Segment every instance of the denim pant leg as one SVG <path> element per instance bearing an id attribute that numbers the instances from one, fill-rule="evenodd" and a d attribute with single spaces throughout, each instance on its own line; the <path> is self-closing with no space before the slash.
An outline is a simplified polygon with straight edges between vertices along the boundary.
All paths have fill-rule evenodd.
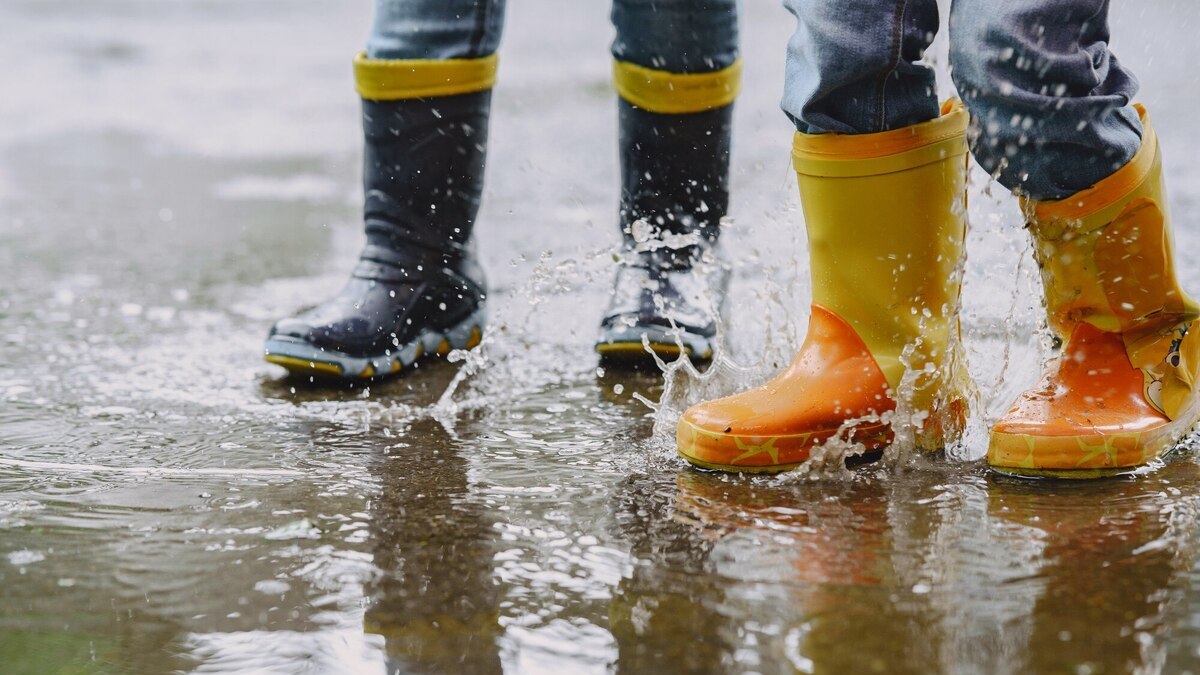
<path id="1" fill-rule="evenodd" d="M 1059 200 L 1095 184 L 1127 163 L 1141 145 L 1141 127 L 1137 113 L 1129 104 L 1137 89 L 1137 79 L 1117 61 L 1109 49 L 1108 0 L 955 0 L 951 13 L 951 58 L 954 80 L 973 116 L 972 149 L 978 162 L 1008 189 L 1016 189 L 1038 200 Z"/>
<path id="2" fill-rule="evenodd" d="M 797 28 L 788 45 L 786 77 L 782 108 L 802 133 L 874 133 L 928 121 L 939 115 L 934 72 L 920 62 L 936 33 L 939 23 L 937 0 L 784 0 L 785 7 L 797 18 Z"/>
<path id="3" fill-rule="evenodd" d="M 505 0 L 376 0 L 375 18 L 367 44 L 367 55 L 373 59 L 434 59 L 479 58 L 496 52 L 501 37 Z"/>
<path id="4" fill-rule="evenodd" d="M 612 21 L 616 29 L 616 36 L 611 49 L 614 59 L 648 68 L 676 73 L 700 73 L 717 71 L 731 66 L 738 57 L 737 0 L 613 0 Z"/>

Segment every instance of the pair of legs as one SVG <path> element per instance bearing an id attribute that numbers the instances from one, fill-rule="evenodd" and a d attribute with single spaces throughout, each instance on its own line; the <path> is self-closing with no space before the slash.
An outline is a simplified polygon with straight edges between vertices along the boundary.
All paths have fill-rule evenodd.
<path id="1" fill-rule="evenodd" d="M 1200 337 L 1191 329 L 1200 312 L 1176 282 L 1158 142 L 1144 110 L 1130 105 L 1137 82 L 1108 50 L 1108 0 L 954 0 L 950 20 L 951 67 L 963 100 L 938 107 L 933 73 L 920 61 L 939 27 L 935 0 L 784 0 L 800 24 L 790 44 L 784 110 L 798 126 L 793 148 L 812 255 L 813 311 L 807 340 L 792 365 L 763 388 L 695 406 L 679 421 L 680 454 L 698 466 L 737 471 L 778 471 L 806 462 L 814 449 L 840 439 L 872 451 L 897 440 L 935 449 L 957 440 L 968 414 L 967 377 L 957 341 L 968 150 L 1002 184 L 1022 195 L 1046 292 L 1049 325 L 1065 343 L 1061 355 L 992 429 L 988 461 L 999 470 L 1024 475 L 1091 477 L 1126 471 L 1167 452 L 1200 417 Z"/>
<path id="2" fill-rule="evenodd" d="M 496 76 L 505 0 L 378 0 L 374 26 L 366 51 L 355 60 L 356 85 L 363 99 L 365 218 L 367 242 L 348 285 L 331 300 L 274 326 L 266 344 L 266 358 L 299 374 L 368 379 L 398 373 L 425 356 L 474 346 L 483 334 L 487 283 L 473 253 L 472 234 L 482 191 L 491 95 Z M 625 253 L 596 347 L 603 357 L 644 357 L 643 336 L 659 352 L 710 357 L 716 335 L 716 307 L 705 300 L 722 297 L 727 274 L 724 265 L 711 263 L 728 202 L 728 173 L 732 105 L 740 83 L 735 0 L 614 0 L 612 17 L 618 33 L 612 48 L 620 120 L 621 200 L 618 222 Z"/>
<path id="3" fill-rule="evenodd" d="M 971 151 L 977 162 L 1003 185 L 1038 200 L 1060 200 L 1096 184 L 1129 162 L 1141 144 L 1141 124 L 1131 103 L 1138 81 L 1109 50 L 1108 0 L 1014 0 L 998 3 L 981 0 L 953 0 L 949 20 L 952 78 L 973 118 Z M 921 61 L 939 29 L 938 0 L 845 0 L 784 0 L 800 24 L 789 44 L 783 109 L 801 133 L 871 134 L 935 120 L 939 114 L 934 71 Z"/>

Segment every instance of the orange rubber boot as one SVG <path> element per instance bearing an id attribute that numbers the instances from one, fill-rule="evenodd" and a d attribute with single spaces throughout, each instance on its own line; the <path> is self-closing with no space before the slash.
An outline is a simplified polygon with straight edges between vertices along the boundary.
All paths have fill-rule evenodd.
<path id="1" fill-rule="evenodd" d="M 1060 355 L 1048 365 L 1038 385 L 1022 394 L 991 431 L 988 459 L 994 469 L 1016 475 L 1091 478 L 1122 473 L 1150 462 L 1171 450 L 1200 417 L 1200 397 L 1195 386 L 1200 363 L 1200 331 L 1193 330 L 1200 308 L 1178 285 L 1174 269 L 1174 258 L 1158 141 L 1144 108 L 1138 107 L 1144 128 L 1142 147 L 1129 163 L 1097 185 L 1064 200 L 1027 204 L 1046 296 L 1050 327 L 1064 342 Z"/>
<path id="2" fill-rule="evenodd" d="M 808 233 L 813 293 L 812 313 L 807 338 L 791 365 L 763 387 L 689 408 L 679 422 L 677 438 L 680 455 L 699 467 L 730 471 L 782 471 L 804 463 L 814 447 L 836 436 L 876 449 L 892 442 L 891 418 L 899 398 L 909 404 L 916 441 L 924 447 L 939 447 L 964 424 L 967 380 L 957 358 L 957 312 L 965 230 L 966 130 L 969 115 L 958 101 L 952 101 L 934 121 L 886 132 L 862 135 L 795 135 L 793 152 Z"/>

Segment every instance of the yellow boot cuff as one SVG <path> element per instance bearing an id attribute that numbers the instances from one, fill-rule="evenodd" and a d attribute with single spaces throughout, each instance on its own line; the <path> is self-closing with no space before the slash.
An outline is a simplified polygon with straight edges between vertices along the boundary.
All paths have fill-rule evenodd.
<path id="1" fill-rule="evenodd" d="M 1060 237 L 1067 228 L 1085 231 L 1109 223 L 1127 201 L 1146 185 L 1156 170 L 1160 170 L 1160 163 L 1158 139 L 1146 109 L 1140 104 L 1135 104 L 1143 129 L 1141 146 L 1132 159 L 1121 168 L 1092 187 L 1058 201 L 1037 201 L 1026 198 L 1022 200 L 1027 213 L 1032 213 L 1031 226 L 1037 236 L 1045 238 Z"/>
<path id="2" fill-rule="evenodd" d="M 794 167 L 798 174 L 833 178 L 878 175 L 901 171 L 940 161 L 947 158 L 967 154 L 968 146 L 965 134 L 969 120 L 968 112 L 959 99 L 950 99 L 943 106 L 940 117 L 927 122 L 889 131 L 867 134 L 806 134 L 798 132 L 794 135 L 792 154 Z"/>
<path id="3" fill-rule="evenodd" d="M 726 106 L 733 103 L 740 89 L 742 68 L 740 58 L 727 68 L 710 73 L 675 73 L 647 68 L 627 62 L 614 61 L 613 77 L 615 89 L 621 98 L 634 105 L 650 112 L 662 114 L 681 114 L 696 113 Z"/>
<path id="4" fill-rule="evenodd" d="M 443 60 L 409 59 L 398 60 L 386 59 L 369 59 L 365 53 L 360 53 L 355 57 L 354 66 L 356 89 L 363 99 L 383 101 L 439 97 L 478 92 L 492 88 L 495 84 L 498 59 L 497 54 L 475 59 L 447 59 Z"/>

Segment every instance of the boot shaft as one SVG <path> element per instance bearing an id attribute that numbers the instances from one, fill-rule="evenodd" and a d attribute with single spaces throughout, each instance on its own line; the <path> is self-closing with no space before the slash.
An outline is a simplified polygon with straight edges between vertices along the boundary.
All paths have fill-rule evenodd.
<path id="1" fill-rule="evenodd" d="M 473 59 L 374 59 L 359 53 L 354 62 L 356 88 L 362 99 L 364 142 L 364 220 L 369 245 L 397 252 L 409 251 L 416 257 L 444 254 L 452 256 L 462 253 L 477 216 L 481 198 L 492 87 L 496 79 L 498 58 L 495 54 Z"/>
<path id="2" fill-rule="evenodd" d="M 618 95 L 619 133 L 619 155 L 621 171 L 620 223 L 626 249 L 654 250 L 648 262 L 664 266 L 686 268 L 718 239 L 721 220 L 727 213 L 729 197 L 728 179 L 733 104 L 740 89 L 742 66 L 740 60 L 718 70 L 706 72 L 674 72 L 616 60 L 613 69 L 613 83 Z"/>
<path id="3" fill-rule="evenodd" d="M 1130 162 L 1096 186 L 1061 201 L 1049 202 L 1024 201 L 1043 279 L 1050 325 L 1060 338 L 1067 338 L 1076 324 L 1085 321 L 1104 331 L 1140 334 L 1154 333 L 1161 325 L 1172 325 L 1197 318 L 1197 305 L 1180 287 L 1175 270 L 1170 216 L 1162 174 L 1161 152 L 1157 135 L 1144 108 L 1137 107 L 1143 123 L 1143 145 Z"/>
<path id="4" fill-rule="evenodd" d="M 731 147 L 732 105 L 686 114 L 665 114 L 647 111 L 619 98 L 619 153 L 621 172 L 620 224 L 627 246 L 633 248 L 643 234 L 634 231 L 635 223 L 642 221 L 656 235 L 697 235 L 703 243 L 714 243 L 718 238 L 721 219 L 727 214 L 729 199 L 728 173 Z"/>
<path id="5" fill-rule="evenodd" d="M 958 101 L 948 104 L 941 117 L 930 122 L 883 133 L 851 136 L 795 134 L 793 152 L 807 228 L 814 304 L 829 310 L 850 324 L 874 356 L 890 385 L 896 389 L 905 370 L 937 369 L 949 359 L 948 347 L 956 330 L 966 222 L 967 112 Z"/>
<path id="6" fill-rule="evenodd" d="M 388 101 L 363 100 L 365 229 L 370 242 L 395 248 L 413 245 L 437 251 L 458 251 L 469 240 L 479 209 L 483 186 L 491 92 L 486 90 L 437 98 Z"/>

